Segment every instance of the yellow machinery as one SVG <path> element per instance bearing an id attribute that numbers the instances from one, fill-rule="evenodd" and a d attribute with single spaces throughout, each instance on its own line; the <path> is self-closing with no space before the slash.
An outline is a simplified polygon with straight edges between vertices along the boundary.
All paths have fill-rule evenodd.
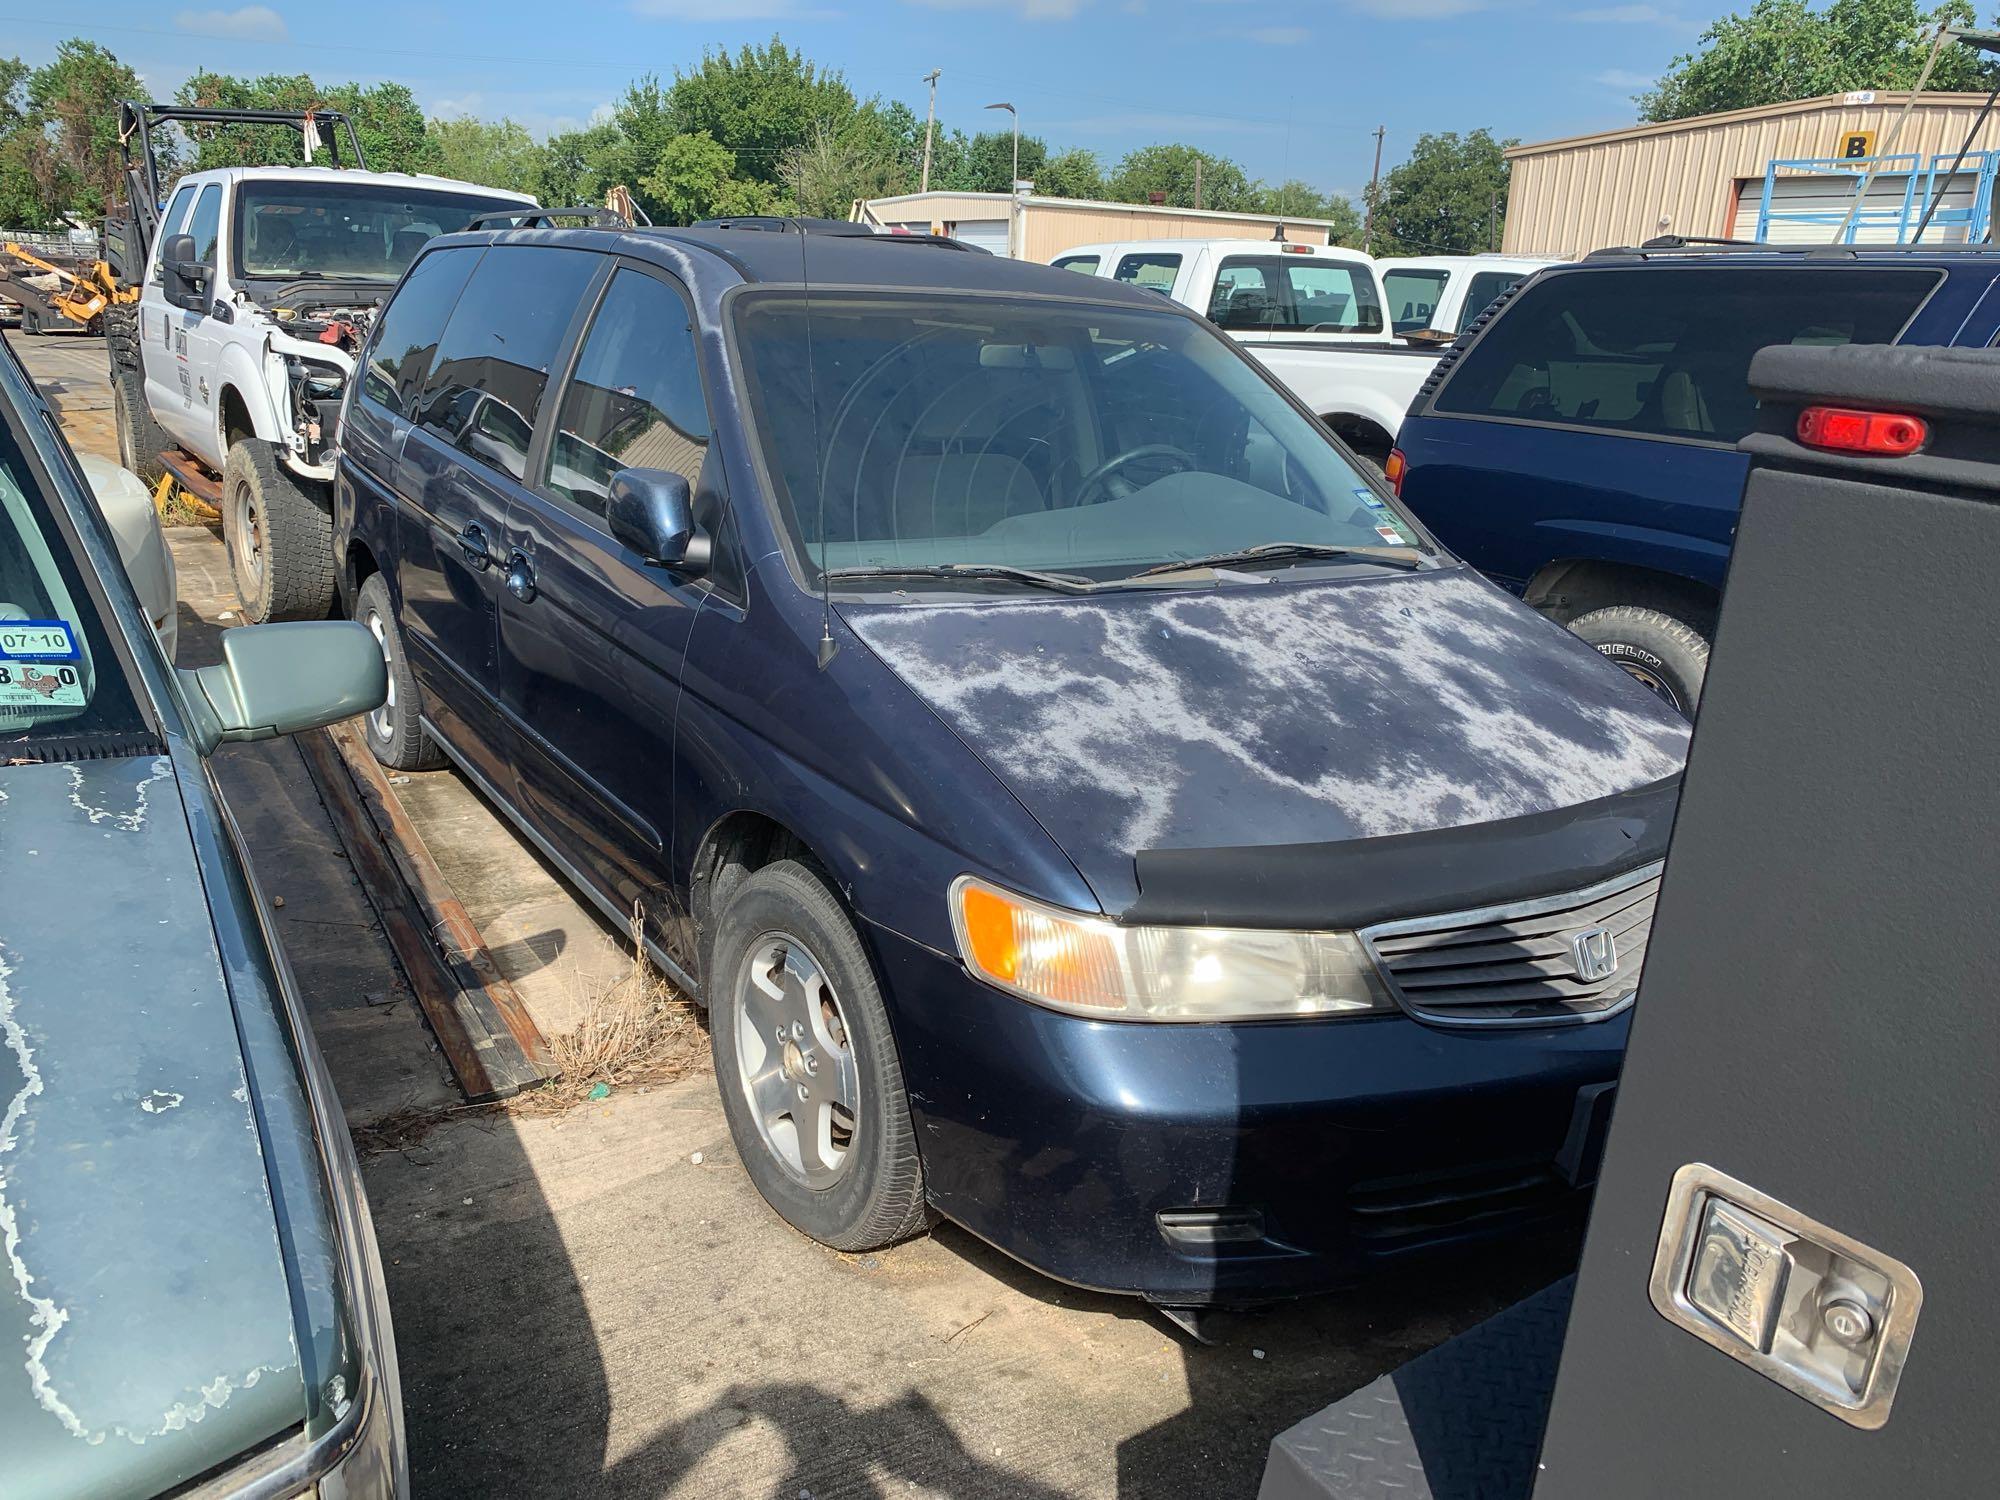
<path id="1" fill-rule="evenodd" d="M 90 327 L 108 307 L 133 303 L 139 299 L 139 287 L 121 285 L 107 263 L 100 259 L 81 272 L 72 271 L 46 261 L 13 242 L 6 242 L 0 250 L 16 261 L 45 273 L 43 288 L 31 287 L 23 277 L 0 274 L 0 283 L 7 285 L 9 297 L 35 312 L 52 311 L 73 322 Z M 47 285 L 48 275 L 57 279 L 52 287 Z M 31 297 L 43 304 L 39 309 Z"/>

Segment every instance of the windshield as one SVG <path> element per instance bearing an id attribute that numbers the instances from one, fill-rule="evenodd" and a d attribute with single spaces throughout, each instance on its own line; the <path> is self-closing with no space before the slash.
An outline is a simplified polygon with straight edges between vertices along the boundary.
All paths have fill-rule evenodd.
<path id="1" fill-rule="evenodd" d="M 53 740 L 144 731 L 144 724 L 81 577 L 11 430 L 0 422 L 0 762 L 35 757 L 34 747 Z"/>
<path id="2" fill-rule="evenodd" d="M 478 214 L 522 210 L 520 200 L 472 193 L 448 193 L 389 185 L 327 181 L 245 181 L 238 197 L 234 238 L 237 275 L 245 277 L 305 277 L 392 282 L 400 277 L 430 238 L 462 229 Z"/>
<path id="3" fill-rule="evenodd" d="M 1056 570 L 1100 583 L 1173 562 L 1287 542 L 1337 548 L 1423 548 L 1415 526 L 1346 462 L 1324 436 L 1205 324 L 1179 313 L 923 294 L 838 295 L 805 300 L 795 293 L 761 293 L 737 302 L 739 344 L 784 523 L 810 563 L 833 570 L 964 565 Z M 1297 566 L 1295 557 L 1263 560 L 1262 566 Z"/>

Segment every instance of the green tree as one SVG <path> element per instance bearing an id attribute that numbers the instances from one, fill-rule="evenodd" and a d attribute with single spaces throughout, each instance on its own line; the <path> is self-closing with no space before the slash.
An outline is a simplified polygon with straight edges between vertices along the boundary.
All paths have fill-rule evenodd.
<path id="1" fill-rule="evenodd" d="M 770 184 L 778 182 L 780 163 L 786 152 L 807 142 L 817 121 L 838 131 L 846 128 L 860 106 L 840 72 L 822 69 L 775 37 L 765 47 L 744 46 L 734 55 L 719 49 L 705 54 L 698 68 L 678 73 L 664 97 L 665 120 L 675 136 L 703 133 L 732 154 L 732 176 Z"/>
<path id="2" fill-rule="evenodd" d="M 1819 10 L 1804 0 L 1757 0 L 1747 15 L 1730 14 L 1714 22 L 1700 37 L 1696 51 L 1676 57 L 1654 88 L 1636 97 L 1642 120 L 1661 121 L 1859 89 L 1911 89 L 1921 74 L 1938 24 L 1971 25 L 1976 15 L 1967 0 L 1949 0 L 1932 10 L 1921 9 L 1917 0 L 1836 0 Z M 1936 91 L 1991 88 L 1996 67 L 1968 48 L 1951 45 L 1940 56 L 1925 87 Z"/>
<path id="3" fill-rule="evenodd" d="M 967 141 L 952 187 L 962 191 L 991 192 L 1011 192 L 1014 175 L 1014 138 L 1011 130 L 978 133 Z M 1038 136 L 1022 135 L 1019 144 L 1019 178 L 1036 180 L 1039 192 L 1041 173 L 1049 154 L 1046 142 Z"/>
<path id="4" fill-rule="evenodd" d="M 97 217 L 122 198 L 122 170 L 117 133 L 117 104 L 122 100 L 144 96 L 139 76 L 100 44 L 79 39 L 61 41 L 54 60 L 19 77 L 17 63 L 6 71 L 14 76 L 14 129 L 10 131 L 9 174 L 32 184 L 45 223 L 61 217 Z"/>
<path id="5" fill-rule="evenodd" d="M 534 140 L 525 127 L 512 120 L 486 121 L 462 117 L 448 120 L 431 119 L 427 127 L 437 154 L 439 172 L 449 178 L 533 194 L 543 181 L 546 149 Z"/>
<path id="6" fill-rule="evenodd" d="M 1115 201 L 1148 202 L 1153 192 L 1164 192 L 1166 204 L 1179 207 L 1195 207 L 1196 163 L 1200 164 L 1202 208 L 1225 211 L 1253 211 L 1255 193 L 1244 169 L 1232 160 L 1201 151 L 1193 146 L 1175 143 L 1153 145 L 1136 150 L 1123 158 L 1107 185 L 1107 196 Z"/>
<path id="7" fill-rule="evenodd" d="M 322 85 L 307 75 L 268 75 L 254 79 L 203 71 L 186 80 L 176 95 L 181 104 L 207 107 L 300 110 L 333 109 L 350 115 L 370 169 L 428 173 L 437 170 L 441 161 L 420 106 L 407 85 L 386 82 L 364 87 L 356 83 Z M 290 126 L 203 126 L 189 127 L 198 144 L 193 169 L 295 163 L 302 158 L 300 131 Z M 346 148 L 344 133 L 339 138 L 343 155 Z"/>
<path id="8" fill-rule="evenodd" d="M 777 187 L 735 176 L 735 155 L 703 131 L 675 137 L 665 145 L 654 168 L 632 186 L 656 223 L 685 224 L 706 218 L 783 212 L 787 208 Z"/>
<path id="9" fill-rule="evenodd" d="M 1324 194 L 1301 180 L 1290 179 L 1274 187 L 1259 183 L 1253 192 L 1255 212 L 1286 218 L 1329 220 L 1333 223 L 1332 239 L 1335 244 L 1358 245 L 1361 237 L 1361 222 L 1359 213 L 1350 201 L 1341 196 Z"/>
<path id="10" fill-rule="evenodd" d="M 1503 151 L 1515 141 L 1499 141 L 1485 128 L 1462 135 L 1455 132 L 1420 135 L 1408 158 L 1383 179 L 1377 206 L 1371 250 L 1377 254 L 1471 253 L 1497 247 L 1505 213 L 1509 173 Z"/>
<path id="11" fill-rule="evenodd" d="M 623 139 L 616 125 L 608 121 L 584 129 L 558 133 L 543 144 L 539 173 L 531 190 L 542 204 L 552 207 L 600 203 L 609 188 L 622 182 L 629 190 L 635 183 L 615 175 L 614 155 L 622 153 Z"/>
<path id="12" fill-rule="evenodd" d="M 1046 157 L 1034 174 L 1035 190 L 1038 195 L 1076 199 L 1102 199 L 1105 194 L 1105 184 L 1101 165 L 1095 153 L 1083 148 L 1072 148 Z"/>
<path id="13" fill-rule="evenodd" d="M 805 141 L 789 149 L 780 160 L 779 180 L 799 214 L 846 219 L 855 199 L 891 196 L 914 190 L 915 176 L 899 154 L 892 124 L 871 110 L 862 110 L 843 130 L 818 121 Z"/>

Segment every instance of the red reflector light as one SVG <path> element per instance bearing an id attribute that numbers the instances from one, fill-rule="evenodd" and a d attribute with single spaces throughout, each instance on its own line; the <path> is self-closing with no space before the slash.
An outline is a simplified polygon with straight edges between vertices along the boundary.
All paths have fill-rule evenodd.
<path id="1" fill-rule="evenodd" d="M 1281 247 L 1283 253 L 1306 254 L 1311 254 L 1313 249 L 1310 245 L 1286 243 Z"/>
<path id="2" fill-rule="evenodd" d="M 1903 456 L 1919 450 L 1929 437 L 1927 422 L 1912 416 L 1844 408 L 1815 406 L 1802 410 L 1797 423 L 1797 439 L 1805 445 L 1828 450 L 1888 456 Z"/>
<path id="3" fill-rule="evenodd" d="M 1400 498 L 1403 480 L 1407 467 L 1407 462 L 1404 454 L 1398 449 L 1392 449 L 1384 464 L 1384 476 L 1395 494 Z"/>

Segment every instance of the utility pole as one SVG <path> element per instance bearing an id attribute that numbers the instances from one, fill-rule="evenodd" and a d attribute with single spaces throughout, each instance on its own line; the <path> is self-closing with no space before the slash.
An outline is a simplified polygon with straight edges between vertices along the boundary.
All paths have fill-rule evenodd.
<path id="1" fill-rule="evenodd" d="M 922 79 L 929 85 L 929 104 L 926 123 L 920 185 L 920 191 L 928 193 L 932 156 L 937 88 L 937 83 L 941 70 L 934 69 Z"/>
<path id="2" fill-rule="evenodd" d="M 1194 164 L 1194 208 L 1199 211 L 1203 208 L 1202 158 L 1197 154 Z"/>
<path id="3" fill-rule="evenodd" d="M 1497 188 L 1491 191 L 1489 211 L 1489 235 L 1488 252 L 1496 250 L 1497 220 Z"/>
<path id="4" fill-rule="evenodd" d="M 1362 247 L 1364 254 L 1372 254 L 1372 236 L 1377 200 L 1381 158 L 1386 126 L 1379 126 L 1373 133 L 1376 142 L 1373 168 L 1368 192 L 1364 224 L 1364 242 Z"/>

